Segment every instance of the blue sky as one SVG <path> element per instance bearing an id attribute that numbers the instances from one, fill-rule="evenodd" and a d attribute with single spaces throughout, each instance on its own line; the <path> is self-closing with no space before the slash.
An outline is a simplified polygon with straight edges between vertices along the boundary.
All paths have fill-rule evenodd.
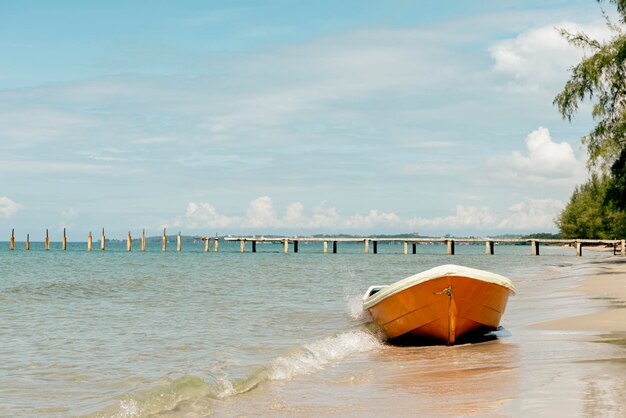
<path id="1" fill-rule="evenodd" d="M 585 154 L 579 140 L 593 124 L 586 106 L 572 124 L 562 120 L 551 102 L 567 78 L 567 71 L 582 55 L 560 38 L 554 27 L 584 30 L 602 38 L 607 34 L 598 3 L 591 1 L 544 1 L 452 1 L 318 2 L 113 1 L 96 4 L 79 1 L 0 1 L 0 237 L 13 227 L 18 235 L 36 236 L 48 227 L 54 238 L 66 226 L 77 239 L 104 226 L 113 237 L 144 228 L 153 235 L 164 226 L 190 234 L 287 233 L 355 233 L 491 234 L 555 230 L 552 220 L 566 202 L 574 186 L 585 180 Z"/>

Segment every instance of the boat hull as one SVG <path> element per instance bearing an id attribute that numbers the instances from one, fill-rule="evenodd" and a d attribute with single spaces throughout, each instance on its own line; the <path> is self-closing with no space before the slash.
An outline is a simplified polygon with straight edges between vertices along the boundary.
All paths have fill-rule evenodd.
<path id="1" fill-rule="evenodd" d="M 481 329 L 496 329 L 505 310 L 509 295 L 513 292 L 508 288 L 499 284 L 459 275 L 450 275 L 427 280 L 407 288 L 387 297 L 367 309 L 375 322 L 390 339 L 410 336 L 452 345 L 460 337 Z"/>

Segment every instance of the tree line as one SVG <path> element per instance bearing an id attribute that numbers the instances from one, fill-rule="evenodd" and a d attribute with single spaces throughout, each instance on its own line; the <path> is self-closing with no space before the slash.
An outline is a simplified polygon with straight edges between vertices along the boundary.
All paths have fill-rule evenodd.
<path id="1" fill-rule="evenodd" d="M 608 41 L 598 41 L 583 33 L 572 33 L 561 29 L 561 34 L 572 44 L 584 50 L 586 54 L 580 62 L 571 69 L 570 79 L 553 101 L 564 118 L 571 121 L 583 101 L 587 100 L 593 103 L 592 112 L 596 125 L 582 140 L 588 151 L 587 167 L 589 172 L 589 178 L 587 182 L 576 187 L 567 204 L 555 221 L 564 238 L 597 238 L 606 239 L 626 237 L 626 16 L 626 0 L 609 0 L 616 6 L 619 20 L 614 23 L 605 12 L 605 20 L 613 36 Z"/>

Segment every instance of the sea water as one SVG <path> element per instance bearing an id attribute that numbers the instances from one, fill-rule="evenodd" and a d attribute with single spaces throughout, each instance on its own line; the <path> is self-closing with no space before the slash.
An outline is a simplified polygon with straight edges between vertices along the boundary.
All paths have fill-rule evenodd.
<path id="1" fill-rule="evenodd" d="M 530 246 L 496 246 L 495 255 L 487 256 L 483 245 L 457 246 L 456 256 L 447 256 L 443 245 L 417 245 L 417 254 L 404 255 L 402 244 L 379 244 L 379 254 L 363 254 L 363 245 L 340 243 L 338 254 L 322 254 L 322 243 L 300 244 L 300 252 L 284 254 L 280 244 L 258 244 L 258 253 L 240 253 L 238 243 L 221 243 L 219 253 L 205 253 L 203 242 L 185 243 L 182 252 L 160 250 L 160 243 L 149 243 L 148 250 L 127 252 L 125 242 L 109 243 L 106 250 L 86 252 L 86 243 L 71 243 L 65 252 L 57 242 L 46 252 L 41 243 L 33 243 L 30 251 L 8 249 L 8 243 L 0 243 L 0 416 L 323 416 L 327 415 L 364 416 L 430 414 L 527 414 L 545 407 L 560 408 L 534 386 L 554 387 L 557 399 L 582 398 L 586 390 L 580 380 L 594 375 L 593 366 L 578 366 L 580 373 L 563 366 L 583 361 L 614 359 L 616 347 L 594 343 L 588 334 L 544 332 L 527 329 L 533 323 L 601 308 L 605 301 L 590 302 L 582 295 L 563 296 L 561 291 L 594 266 L 588 263 L 607 255 L 587 253 L 578 259 L 571 248 L 541 247 L 541 256 L 530 256 Z M 458 347 L 394 347 L 387 344 L 361 308 L 361 295 L 370 285 L 387 284 L 432 267 L 452 263 L 488 270 L 511 277 L 518 289 L 518 295 L 511 298 L 495 341 Z M 599 404 L 619 413 L 623 405 L 613 399 L 611 378 L 593 383 Z M 568 403 L 572 413 L 584 413 L 585 401 Z"/>

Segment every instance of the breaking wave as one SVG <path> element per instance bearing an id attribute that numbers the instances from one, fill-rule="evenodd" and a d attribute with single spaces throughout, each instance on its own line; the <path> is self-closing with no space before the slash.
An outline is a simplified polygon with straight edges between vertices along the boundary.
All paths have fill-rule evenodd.
<path id="1" fill-rule="evenodd" d="M 164 378 L 151 389 L 123 396 L 116 405 L 93 415 L 95 417 L 127 418 L 171 413 L 176 415 L 195 414 L 207 415 L 211 414 L 216 401 L 247 392 L 267 381 L 285 380 L 315 373 L 352 355 L 380 349 L 384 345 L 373 331 L 364 326 L 362 329 L 353 330 L 326 337 L 299 347 L 288 354 L 275 358 L 269 365 L 259 368 L 244 378 L 230 380 L 224 376 L 212 376 L 206 380 L 196 376 L 189 375 L 176 379 Z"/>
<path id="2" fill-rule="evenodd" d="M 292 355 L 277 358 L 272 362 L 270 376 L 271 379 L 276 380 L 288 379 L 295 376 L 310 374 L 323 369 L 328 364 L 332 362 L 341 360 L 353 354 L 365 352 L 381 347 L 381 342 L 372 334 L 365 331 L 359 330 L 339 334 L 334 336 L 328 337 L 306 345 L 297 352 Z"/>

